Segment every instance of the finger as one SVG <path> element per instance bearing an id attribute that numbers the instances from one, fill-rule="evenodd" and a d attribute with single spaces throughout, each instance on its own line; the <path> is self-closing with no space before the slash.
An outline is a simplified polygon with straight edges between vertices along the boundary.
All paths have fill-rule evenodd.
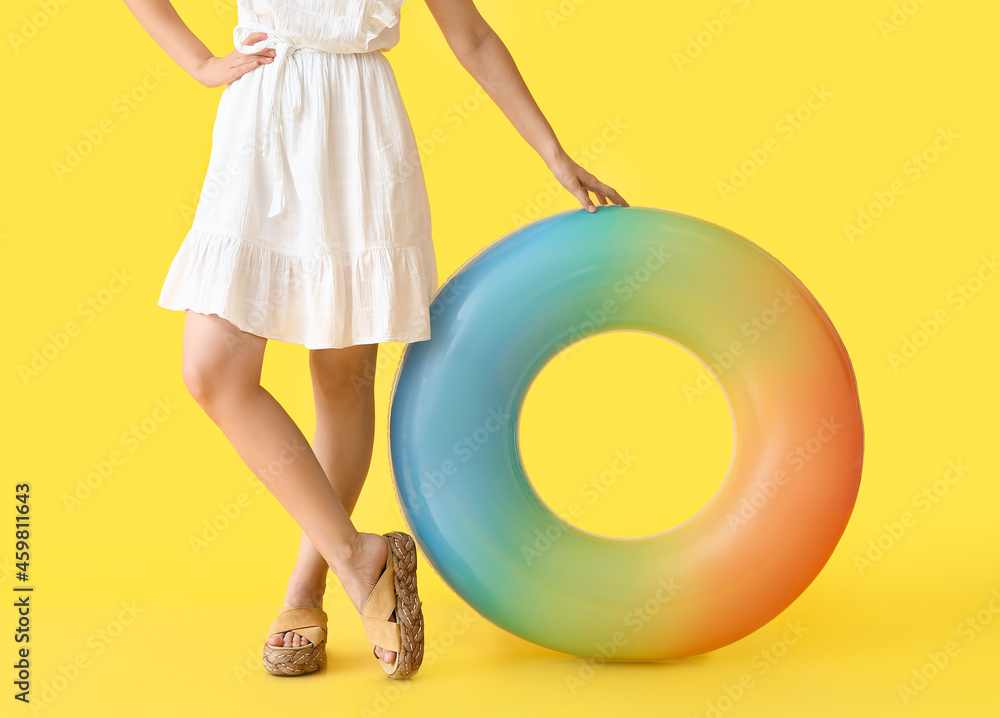
<path id="1" fill-rule="evenodd" d="M 599 190 L 600 184 L 595 178 L 591 177 L 591 180 L 584 185 L 586 189 L 592 192 L 598 203 L 605 204 L 604 198 Z"/>
<path id="2" fill-rule="evenodd" d="M 619 194 L 612 188 L 605 185 L 604 188 L 604 192 L 613 203 L 620 205 L 624 207 L 628 207 L 628 202 L 626 202 L 624 197 Z"/>
<path id="3" fill-rule="evenodd" d="M 584 208 L 589 212 L 595 212 L 596 208 L 591 200 L 590 196 L 586 188 L 582 187 L 575 193 L 581 202 Z"/>
<path id="4" fill-rule="evenodd" d="M 254 54 L 244 55 L 240 59 L 232 65 L 235 67 L 239 67 L 250 66 L 249 69 L 252 69 L 258 65 L 272 62 L 274 59 L 273 57 Z"/>
<path id="5" fill-rule="evenodd" d="M 598 202 L 602 205 L 608 204 L 608 200 L 604 192 L 607 187 L 594 178 L 590 178 L 592 180 L 585 185 L 595 196 Z"/>
<path id="6" fill-rule="evenodd" d="M 229 56 L 231 60 L 240 62 L 247 61 L 254 59 L 273 58 L 276 54 L 274 50 L 269 48 L 253 53 L 243 53 L 237 50 L 232 51 Z"/>
<path id="7" fill-rule="evenodd" d="M 611 198 L 614 203 L 624 206 L 630 206 L 618 192 L 609 186 L 602 183 L 600 184 L 601 190 L 607 197 Z"/>
<path id="8" fill-rule="evenodd" d="M 234 66 L 229 69 L 227 82 L 231 82 L 239 78 L 263 64 L 259 59 L 254 59 L 244 63 Z"/>
<path id="9" fill-rule="evenodd" d="M 274 56 L 260 55 L 255 54 L 243 56 L 242 62 L 236 63 L 237 66 L 241 66 L 246 64 L 250 64 L 255 66 L 261 64 L 267 64 L 274 61 Z"/>
<path id="10" fill-rule="evenodd" d="M 268 35 L 266 33 L 258 31 L 251 34 L 245 38 L 242 44 L 244 46 L 252 45 L 263 40 L 267 39 Z"/>
<path id="11" fill-rule="evenodd" d="M 615 203 L 619 205 L 627 207 L 631 205 L 616 191 L 612 189 L 610 197 L 612 197 Z"/>

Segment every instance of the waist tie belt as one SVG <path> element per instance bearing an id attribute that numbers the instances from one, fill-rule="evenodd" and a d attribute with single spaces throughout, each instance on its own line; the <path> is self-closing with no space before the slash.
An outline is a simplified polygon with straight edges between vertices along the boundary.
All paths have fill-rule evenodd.
<path id="1" fill-rule="evenodd" d="M 297 52 L 318 53 L 327 51 L 293 42 L 263 24 L 252 22 L 240 22 L 234 30 L 234 44 L 240 52 L 250 54 L 271 48 L 276 52 L 269 73 L 265 74 L 266 93 L 265 102 L 268 110 L 263 147 L 263 156 L 272 158 L 275 179 L 268 217 L 273 217 L 282 213 L 285 207 L 284 190 L 286 169 L 283 156 L 283 138 L 281 130 L 281 85 L 283 77 L 289 66 L 288 58 Z M 241 44 L 253 32 L 267 33 L 267 38 L 250 45 Z M 301 91 L 292 94 L 291 112 L 298 113 L 301 108 Z M 294 71 L 299 72 L 292 63 Z"/>

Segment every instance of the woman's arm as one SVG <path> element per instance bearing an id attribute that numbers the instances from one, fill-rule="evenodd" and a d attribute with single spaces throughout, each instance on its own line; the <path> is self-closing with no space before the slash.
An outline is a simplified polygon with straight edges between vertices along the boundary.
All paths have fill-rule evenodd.
<path id="1" fill-rule="evenodd" d="M 169 0 L 122 0 L 154 41 L 185 71 L 195 79 L 210 88 L 227 84 L 263 63 L 271 62 L 275 52 L 270 49 L 252 54 L 245 54 L 235 50 L 223 57 L 216 57 L 193 33 L 181 19 Z M 249 45 L 267 37 L 265 33 L 253 33 L 243 43 Z"/>
<path id="2" fill-rule="evenodd" d="M 577 198 L 588 211 L 596 211 L 587 190 L 591 190 L 602 204 L 607 204 L 610 197 L 617 205 L 629 206 L 616 190 L 603 183 L 572 159 L 561 146 L 550 125 L 530 93 L 505 45 L 479 13 L 472 0 L 425 0 L 427 5 L 452 51 L 460 63 L 487 93 L 519 133 L 542 158 L 561 184 Z"/>

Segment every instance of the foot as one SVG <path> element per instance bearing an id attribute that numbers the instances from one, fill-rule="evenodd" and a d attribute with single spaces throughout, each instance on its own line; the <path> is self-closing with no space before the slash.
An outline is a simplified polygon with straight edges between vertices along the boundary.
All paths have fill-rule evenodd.
<path id="1" fill-rule="evenodd" d="M 373 533 L 359 533 L 358 545 L 347 567 L 337 574 L 347 594 L 359 614 L 386 567 L 388 547 L 386 537 Z M 381 660 L 390 664 L 395 660 L 396 652 L 376 645 L 375 653 Z M 396 622 L 395 610 L 388 621 Z"/>
<path id="2" fill-rule="evenodd" d="M 293 578 L 289 583 L 283 603 L 300 608 L 313 608 L 322 609 L 322 601 L 325 591 L 325 585 L 308 586 L 300 584 Z M 297 647 L 309 645 L 310 641 L 306 638 L 297 633 L 289 631 L 285 633 L 278 633 L 268 637 L 267 644 L 272 646 Z"/>

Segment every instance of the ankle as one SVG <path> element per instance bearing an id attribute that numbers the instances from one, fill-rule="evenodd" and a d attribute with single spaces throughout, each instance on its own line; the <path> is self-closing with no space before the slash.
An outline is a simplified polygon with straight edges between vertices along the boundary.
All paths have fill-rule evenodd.
<path id="1" fill-rule="evenodd" d="M 293 574 L 289 581 L 285 596 L 284 603 L 298 607 L 322 608 L 326 587 L 325 576 L 318 582 L 314 579 L 303 580 Z"/>
<path id="2" fill-rule="evenodd" d="M 330 564 L 329 568 L 338 578 L 352 574 L 367 553 L 368 547 L 368 535 L 363 532 L 356 532 L 355 537 L 342 545 L 334 561 Z"/>

